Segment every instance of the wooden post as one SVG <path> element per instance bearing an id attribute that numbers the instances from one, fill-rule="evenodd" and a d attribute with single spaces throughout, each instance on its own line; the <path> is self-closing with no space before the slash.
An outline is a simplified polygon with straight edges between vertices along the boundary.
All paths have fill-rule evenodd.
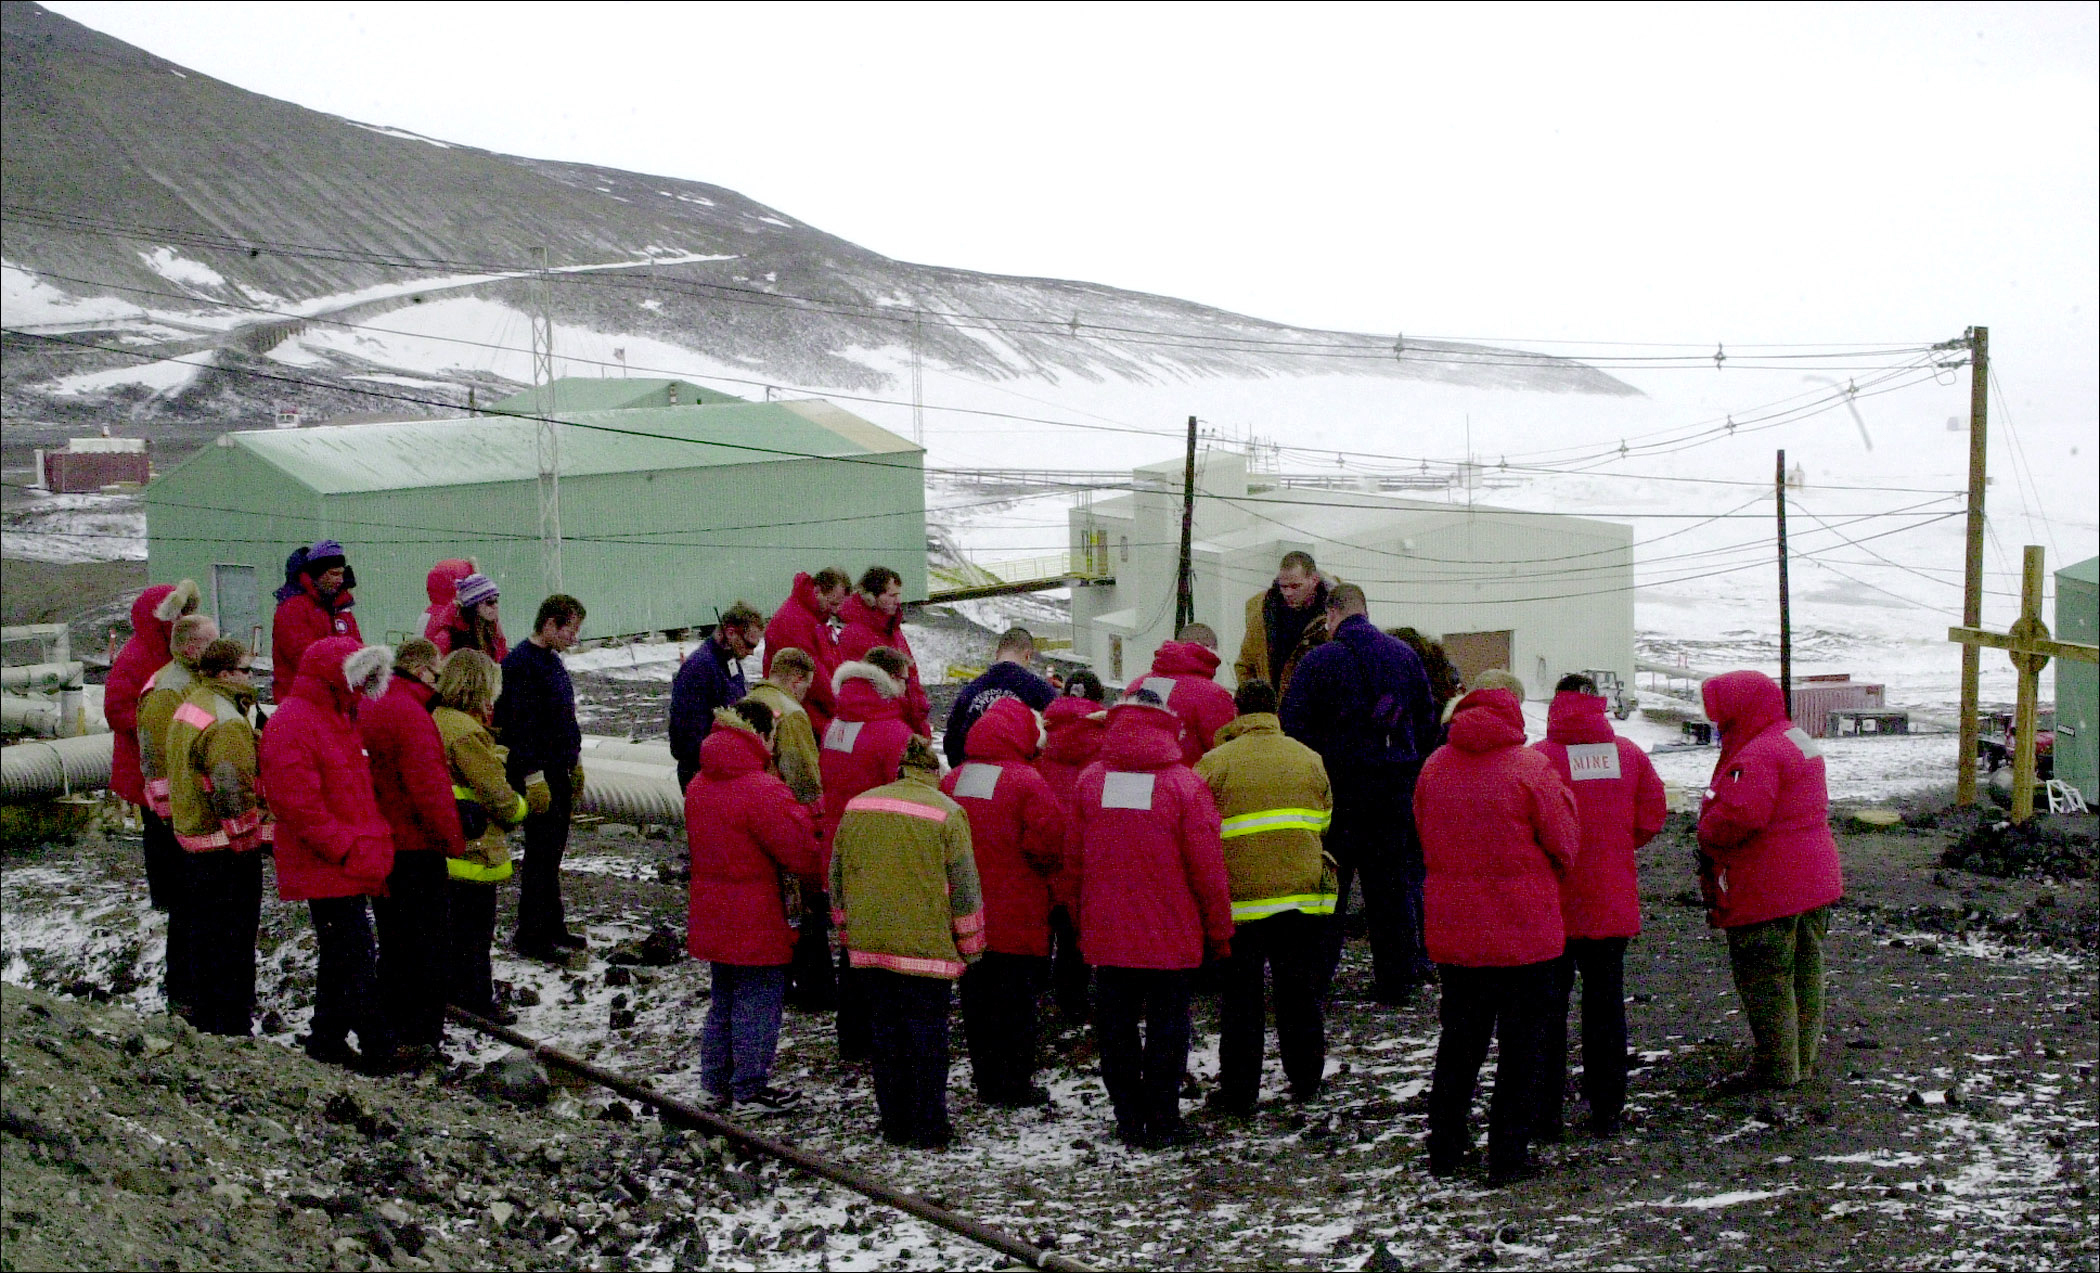
<path id="1" fill-rule="evenodd" d="M 2020 618 L 2002 635 L 1971 626 L 1949 629 L 1949 640 L 1962 642 L 1967 652 L 1979 652 L 1982 645 L 2007 650 L 2018 673 L 2018 693 L 2015 732 L 2012 821 L 2025 822 L 2032 816 L 2039 675 L 2051 657 L 2090 663 L 2100 661 L 2100 647 L 2054 640 L 2041 617 L 2045 554 L 2040 546 L 2028 545 L 2024 551 Z"/>
<path id="2" fill-rule="evenodd" d="M 1188 419 L 1183 508 L 1178 564 L 1175 632 L 1176 636 L 1184 626 L 1194 621 L 1192 565 L 1192 530 L 1198 418 L 1192 415 Z"/>
<path id="3" fill-rule="evenodd" d="M 1790 720 L 1793 714 L 1791 691 L 1791 635 L 1786 514 L 1786 478 L 1785 451 L 1781 448 L 1777 453 L 1775 485 L 1777 513 L 1777 542 L 1779 577 L 1780 665 L 1780 685 L 1786 710 Z"/>
<path id="4" fill-rule="evenodd" d="M 1963 613 L 1964 628 L 1981 629 L 1987 439 L 1988 327 L 1976 326 L 1970 329 L 1971 406 L 1969 479 Z M 1980 647 L 1964 643 L 1962 656 L 1956 805 L 1967 806 L 1976 802 L 1979 693 Z"/>

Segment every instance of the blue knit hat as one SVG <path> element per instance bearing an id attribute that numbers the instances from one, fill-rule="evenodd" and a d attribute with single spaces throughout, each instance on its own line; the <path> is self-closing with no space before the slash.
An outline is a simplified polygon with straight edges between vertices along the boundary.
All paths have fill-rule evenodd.
<path id="1" fill-rule="evenodd" d="M 302 569 L 305 574 L 317 577 L 331 569 L 347 565 L 347 556 L 342 544 L 331 539 L 325 539 L 314 544 L 307 550 L 307 559 Z"/>
<path id="2" fill-rule="evenodd" d="M 473 573 L 460 579 L 456 585 L 456 600 L 460 609 L 465 612 L 484 601 L 496 599 L 500 595 L 497 585 L 485 574 Z"/>

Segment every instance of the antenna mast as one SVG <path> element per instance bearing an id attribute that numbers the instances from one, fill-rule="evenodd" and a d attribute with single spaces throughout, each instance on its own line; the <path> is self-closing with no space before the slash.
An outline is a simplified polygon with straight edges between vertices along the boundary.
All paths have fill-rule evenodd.
<path id="1" fill-rule="evenodd" d="M 559 475 L 560 471 L 559 436 L 552 418 L 555 407 L 553 360 L 553 336 L 547 248 L 534 249 L 537 267 L 532 288 L 534 303 L 532 321 L 534 414 L 537 418 L 536 439 L 539 526 L 543 587 L 546 594 L 563 592 Z"/>

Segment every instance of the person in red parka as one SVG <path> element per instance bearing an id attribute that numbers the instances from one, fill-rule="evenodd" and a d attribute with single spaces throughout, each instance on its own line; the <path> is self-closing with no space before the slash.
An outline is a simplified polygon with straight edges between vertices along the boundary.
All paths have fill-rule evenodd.
<path id="1" fill-rule="evenodd" d="M 836 715 L 820 740 L 819 759 L 823 796 L 819 825 L 822 870 L 818 878 L 829 880 L 832 837 L 852 798 L 896 780 L 912 731 L 903 721 L 906 663 L 903 654 L 879 645 L 868 651 L 866 661 L 844 661 L 832 675 Z M 855 991 L 856 980 L 849 976 L 849 953 L 842 944 L 838 954 L 837 1027 L 841 1059 L 858 1061 L 870 1057 L 873 1043 L 865 1010 Z"/>
<path id="2" fill-rule="evenodd" d="M 1583 1094 L 1589 1106 L 1591 1131 L 1605 1137 L 1616 1133 L 1626 1087 L 1628 1039 L 1624 1001 L 1624 953 L 1640 927 L 1635 851 L 1659 833 L 1667 814 L 1666 791 L 1646 753 L 1632 741 L 1615 736 L 1606 705 L 1590 678 L 1573 673 L 1560 681 L 1549 709 L 1547 739 L 1533 748 L 1549 760 L 1575 795 L 1582 835 L 1581 851 L 1559 884 L 1567 950 L 1555 966 L 1555 998 L 1547 1029 L 1540 1111 L 1533 1138 L 1549 1144 L 1562 1139 L 1567 1060 L 1567 1017 L 1573 985 L 1579 973 L 1582 984 Z"/>
<path id="3" fill-rule="evenodd" d="M 1059 697 L 1044 712 L 1045 739 L 1037 768 L 1058 798 L 1069 825 L 1079 773 L 1096 759 L 1106 730 L 1105 691 L 1097 675 L 1085 669 L 1072 674 Z M 1052 998 L 1061 1016 L 1072 1025 L 1088 1020 L 1091 974 L 1080 951 L 1076 919 L 1078 878 L 1075 859 L 1069 853 L 1051 884 Z"/>
<path id="4" fill-rule="evenodd" d="M 300 675 L 263 733 L 259 749 L 260 778 L 276 820 L 274 859 L 280 900 L 307 901 L 317 936 L 318 962 L 315 1009 L 305 1048 L 317 1060 L 383 1073 L 395 1068 L 394 1045 L 375 992 L 375 951 L 366 898 L 384 894 L 395 856 L 391 830 L 376 801 L 370 767 L 354 717 L 359 697 L 375 702 L 387 689 L 393 652 L 386 646 L 364 647 L 353 637 L 327 637 L 303 651 Z M 356 1051 L 347 1042 L 352 1031 L 359 1037 Z"/>
<path id="5" fill-rule="evenodd" d="M 1439 969 L 1441 1025 L 1430 1098 L 1428 1150 L 1432 1175 L 1456 1173 L 1472 1141 L 1467 1115 L 1491 1037 L 1499 1040 L 1500 1052 L 1490 1115 L 1488 1172 L 1491 1185 L 1530 1175 L 1529 1137 L 1538 1104 L 1538 1081 L 1556 963 L 1565 950 L 1560 878 L 1577 860 L 1582 838 L 1573 795 L 1545 756 L 1527 748 L 1519 691 L 1482 687 L 1463 697 L 1450 725 L 1450 741 L 1425 761 L 1414 795 L 1414 809 L 1425 861 L 1424 915 L 1428 953 Z M 1493 673 L 1478 678 L 1487 687 L 1498 683 Z"/>
<path id="6" fill-rule="evenodd" d="M 912 733 L 931 739 L 930 702 L 921 682 L 920 674 L 902 626 L 902 577 L 888 567 L 872 566 L 860 578 L 858 591 L 843 602 L 839 614 L 844 625 L 836 643 L 839 663 L 865 659 L 869 650 L 884 645 L 900 653 L 907 661 L 902 717 Z"/>
<path id="7" fill-rule="evenodd" d="M 782 779 L 768 770 L 774 715 L 764 703 L 749 700 L 715 712 L 715 726 L 701 744 L 699 771 L 686 790 L 685 803 L 691 867 L 687 948 L 694 957 L 711 962 L 712 992 L 701 1041 L 701 1083 L 718 1108 L 744 1103 L 764 1112 L 792 1106 L 798 1095 L 769 1085 L 784 1005 L 787 969 L 795 944 L 783 899 L 784 879 L 815 874 L 819 865 L 813 820 Z"/>
<path id="8" fill-rule="evenodd" d="M 1049 1095 L 1033 1081 L 1037 1060 L 1038 1002 L 1049 975 L 1051 884 L 1062 864 L 1065 818 L 1061 804 L 1033 763 L 1042 734 L 1037 714 L 1017 697 L 995 701 L 968 731 L 965 763 L 944 777 L 940 788 L 967 812 L 986 917 L 986 954 L 963 973 L 960 986 L 962 1017 L 977 1093 L 988 1104 L 1012 1107 L 1042 1105 Z"/>
<path id="9" fill-rule="evenodd" d="M 1823 946 L 1830 906 L 1842 896 L 1843 884 L 1835 841 L 1829 826 L 1825 763 L 1816 741 L 1790 721 L 1779 686 L 1763 673 L 1739 670 L 1706 680 L 1702 689 L 1706 715 L 1721 729 L 1722 749 L 1702 806 L 1698 828 L 1701 885 L 1708 905 L 1708 922 L 1727 933 L 1732 974 L 1753 1034 L 1754 1064 L 1750 1071 L 1724 1083 L 1724 1091 L 1791 1087 L 1813 1074 L 1822 1032 L 1825 987 Z"/>
<path id="10" fill-rule="evenodd" d="M 1086 961 L 1096 969 L 1095 1027 L 1105 1084 L 1111 1097 L 1121 1141 L 1136 1148 L 1164 1148 L 1186 1138 L 1178 1102 L 1190 1039 L 1189 1004 L 1194 971 L 1206 959 L 1228 958 L 1233 925 L 1219 814 L 1209 788 L 1180 758 L 1181 720 L 1149 691 L 1137 687 L 1108 713 L 1108 728 L 1098 760 L 1079 777 L 1068 851 L 1079 855 L 1081 941 Z"/>
<path id="11" fill-rule="evenodd" d="M 831 625 L 852 590 L 850 578 L 843 569 L 828 566 L 814 574 L 796 573 L 789 598 L 776 610 L 764 628 L 761 676 L 770 676 L 775 652 L 793 647 L 809 654 L 816 665 L 816 673 L 802 704 L 810 719 L 814 736 L 821 740 L 834 714 L 832 675 L 842 660 Z"/>
<path id="12" fill-rule="evenodd" d="M 293 692 L 302 653 L 311 643 L 334 636 L 362 640 L 353 609 L 355 578 L 340 542 L 322 539 L 308 548 L 295 576 L 278 594 L 280 599 L 272 624 L 272 703 L 281 703 Z"/>
<path id="13" fill-rule="evenodd" d="M 372 901 L 379 947 L 378 984 L 394 1039 L 405 1049 L 404 1060 L 432 1062 L 442 1041 L 446 992 L 451 979 L 446 959 L 448 862 L 464 853 L 464 838 L 444 743 L 433 720 L 440 661 L 436 645 L 422 638 L 410 637 L 396 649 L 392 680 L 383 698 L 360 709 L 356 720 L 372 769 L 375 796 L 391 830 L 396 855 L 384 895 Z"/>
<path id="14" fill-rule="evenodd" d="M 1207 625 L 1193 622 L 1182 629 L 1175 640 L 1161 643 L 1149 672 L 1135 684 L 1154 693 L 1183 720 L 1182 761 L 1191 766 L 1212 748 L 1217 730 L 1238 716 L 1232 693 L 1213 679 L 1220 663 L 1215 632 Z"/>
<path id="15" fill-rule="evenodd" d="M 147 800 L 137 733 L 139 702 L 153 676 L 172 659 L 168 640 L 175 620 L 198 609 L 200 591 L 192 580 L 172 585 L 156 585 L 145 589 L 131 605 L 132 635 L 114 658 L 105 682 L 103 712 L 112 734 L 111 789 L 142 813 L 144 863 L 151 907 L 168 912 L 179 900 L 183 854 L 166 819 L 154 811 Z"/>
<path id="16" fill-rule="evenodd" d="M 444 633 L 458 625 L 460 612 L 455 590 L 459 581 L 476 572 L 476 566 L 472 559 L 445 559 L 436 563 L 426 576 L 426 593 L 429 603 L 424 613 L 424 626 L 421 636 L 439 646 L 440 650 L 449 652 Z"/>

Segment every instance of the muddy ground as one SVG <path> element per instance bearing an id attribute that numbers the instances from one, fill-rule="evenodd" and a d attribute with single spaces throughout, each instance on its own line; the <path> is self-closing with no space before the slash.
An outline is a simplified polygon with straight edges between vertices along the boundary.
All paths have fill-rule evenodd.
<path id="1" fill-rule="evenodd" d="M 1707 1097 L 1707 1086 L 1748 1060 L 1722 946 L 1695 903 L 1682 818 L 1642 854 L 1644 933 L 1630 951 L 1627 990 L 1637 1070 L 1624 1135 L 1544 1150 L 1545 1177 L 1495 1192 L 1477 1176 L 1433 1182 L 1424 1170 L 1424 1100 L 1436 1034 L 1433 999 L 1402 1011 L 1371 1004 L 1362 943 L 1353 942 L 1330 1013 L 1330 1095 L 1308 1110 L 1280 1102 L 1273 1057 L 1263 1107 L 1250 1119 L 1216 1119 L 1190 1104 L 1200 1143 L 1172 1153 L 1138 1154 L 1116 1146 L 1089 1040 L 1076 1028 L 1051 1031 L 1046 1111 L 989 1110 L 971 1096 L 958 1032 L 951 1098 L 960 1138 L 946 1155 L 892 1149 L 875 1139 L 866 1074 L 838 1061 L 826 1017 L 789 1013 L 776 1078 L 809 1098 L 767 1129 L 1103 1268 L 1718 1267 L 2094 1268 L 2100 1261 L 2094 896 L 2091 880 L 1984 878 L 1938 865 L 1953 830 L 1902 827 L 1841 837 L 1849 892 L 1831 924 L 1830 1034 L 1819 1081 L 1782 1099 Z M 269 1038 L 238 1045 L 189 1036 L 157 1012 L 161 923 L 144 905 L 135 837 L 106 831 L 9 857 L 3 876 L 5 981 L 42 995 L 7 993 L 0 1099 L 0 1233 L 7 1267 L 952 1267 L 995 1267 L 993 1254 L 808 1179 L 752 1169 L 681 1134 L 585 1090 L 530 1109 L 480 1095 L 475 1074 L 506 1048 L 455 1031 L 445 1073 L 372 1082 L 313 1065 L 290 1047 L 312 986 L 312 932 L 301 910 L 266 904 L 262 1001 Z M 583 968 L 500 962 L 524 1030 L 693 1098 L 706 977 L 696 964 L 616 965 L 652 927 L 683 925 L 684 886 L 659 880 L 669 840 L 612 826 L 578 830 L 566 890 L 595 947 Z M 1215 1003 L 1200 1004 L 1192 1096 L 1216 1077 Z"/>

